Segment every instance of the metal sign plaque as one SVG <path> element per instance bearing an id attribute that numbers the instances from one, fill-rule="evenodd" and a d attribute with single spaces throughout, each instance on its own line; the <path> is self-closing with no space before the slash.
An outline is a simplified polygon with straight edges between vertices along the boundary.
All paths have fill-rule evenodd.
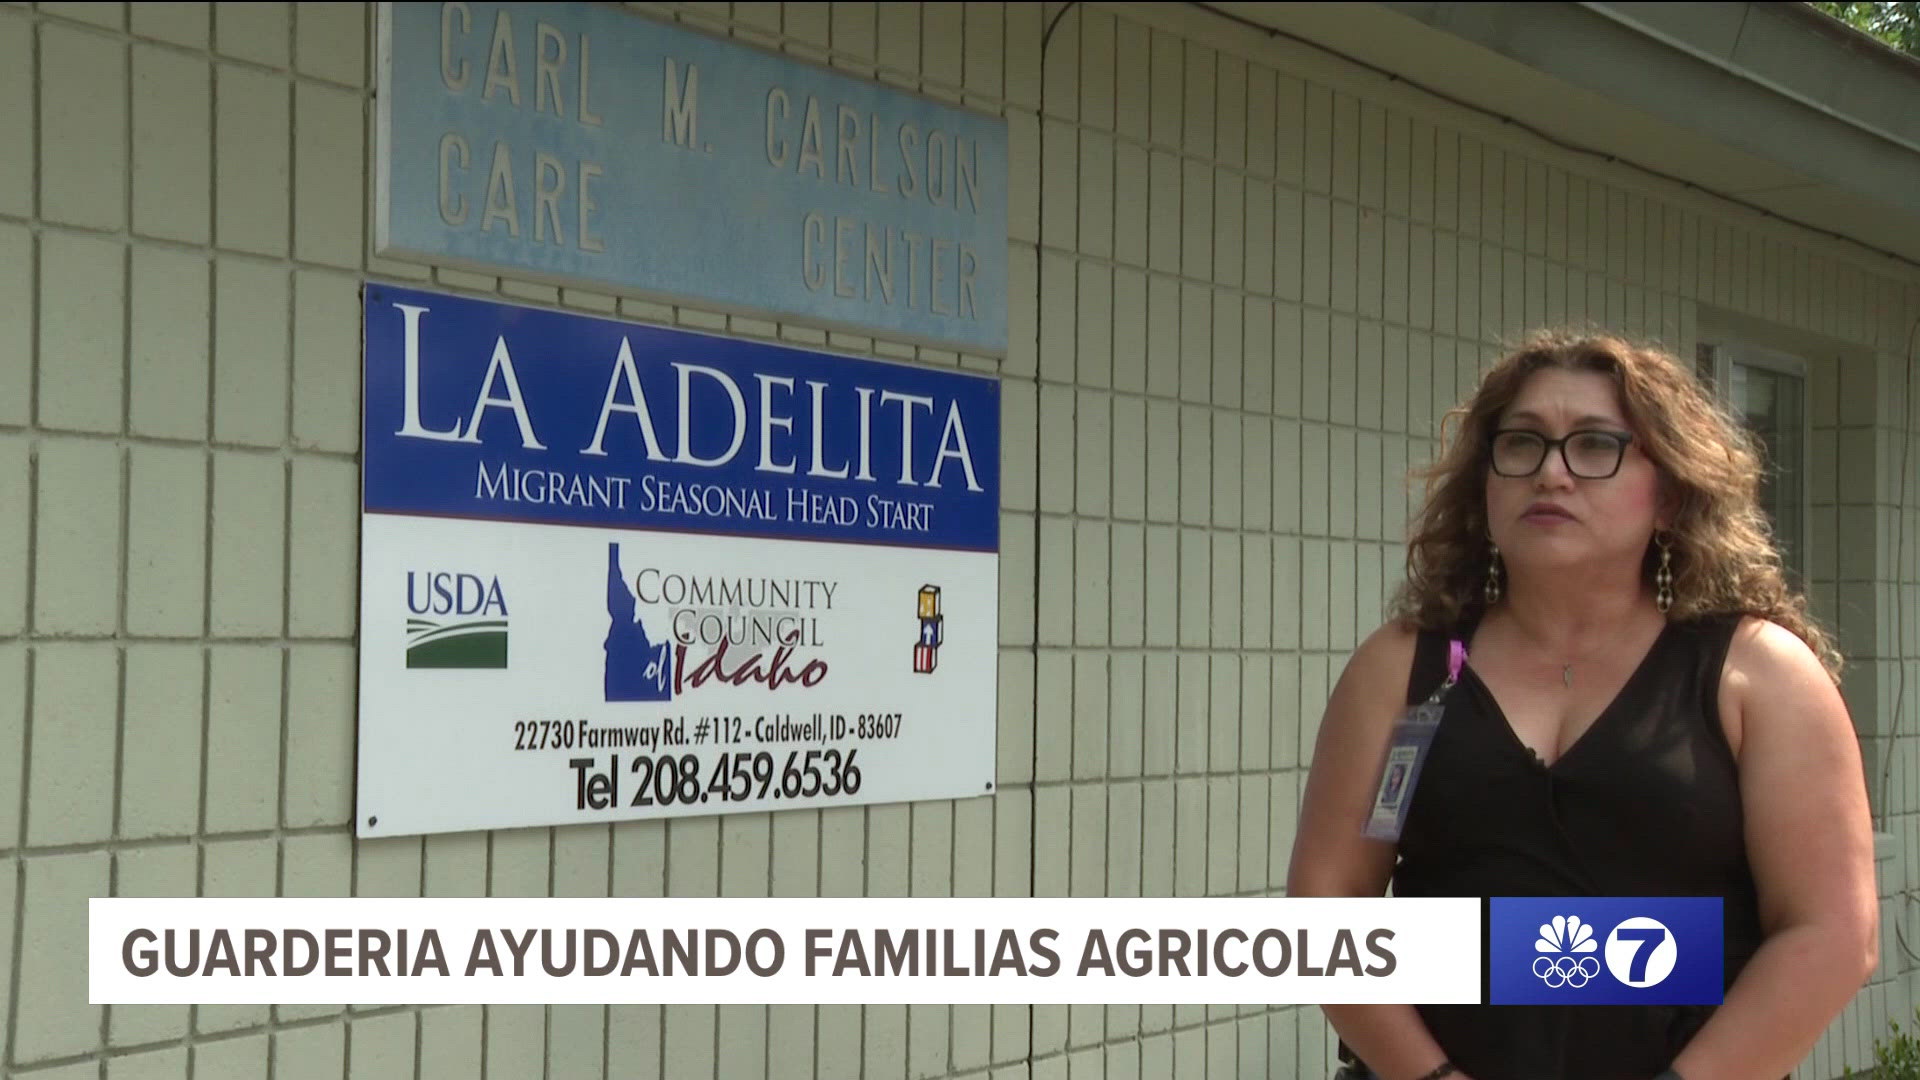
<path id="1" fill-rule="evenodd" d="M 358 834 L 372 836 L 970 796 L 992 791 L 996 733 L 1000 385 L 988 378 L 375 284 L 366 287 L 360 652 Z"/>
<path id="2" fill-rule="evenodd" d="M 599 287 L 996 355 L 1006 350 L 1007 135 L 1005 121 L 604 5 L 472 2 L 379 5 L 375 245 L 378 254 Z"/>

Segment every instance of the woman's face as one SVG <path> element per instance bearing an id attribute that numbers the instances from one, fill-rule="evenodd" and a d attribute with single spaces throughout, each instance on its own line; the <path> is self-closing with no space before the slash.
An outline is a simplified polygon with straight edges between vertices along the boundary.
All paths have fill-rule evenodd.
<path id="1" fill-rule="evenodd" d="M 1626 443 L 1623 453 L 1612 436 L 1632 433 L 1611 379 L 1601 373 L 1549 368 L 1534 373 L 1495 424 L 1496 431 L 1530 433 L 1497 435 L 1490 453 L 1486 493 L 1489 529 L 1504 558 L 1513 564 L 1534 568 L 1571 568 L 1627 561 L 1637 566 L 1657 525 L 1659 476 L 1637 441 Z M 1570 437 L 1572 441 L 1548 448 L 1536 471 L 1524 476 L 1501 474 L 1527 472 L 1540 451 L 1540 439 L 1555 440 Z M 1618 470 L 1604 477 L 1618 452 Z"/>

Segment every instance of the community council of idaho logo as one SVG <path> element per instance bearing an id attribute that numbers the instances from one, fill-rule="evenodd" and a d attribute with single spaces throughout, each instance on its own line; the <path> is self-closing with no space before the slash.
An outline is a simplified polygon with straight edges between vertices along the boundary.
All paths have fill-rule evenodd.
<path id="1" fill-rule="evenodd" d="M 406 667 L 428 669 L 504 669 L 508 667 L 508 607 L 499 579 L 466 572 L 408 571 L 406 588 L 409 617 L 407 621 Z"/>

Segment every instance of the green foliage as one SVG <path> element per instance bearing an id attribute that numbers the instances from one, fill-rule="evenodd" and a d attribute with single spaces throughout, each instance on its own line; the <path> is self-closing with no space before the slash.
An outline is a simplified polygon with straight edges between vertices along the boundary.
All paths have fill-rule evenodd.
<path id="1" fill-rule="evenodd" d="M 1894 48 L 1920 57 L 1920 2 L 1816 2 L 1809 6 L 1877 38 Z"/>
<path id="2" fill-rule="evenodd" d="M 1920 1028 L 1905 1032 L 1898 1021 L 1890 1021 L 1891 1034 L 1887 1040 L 1876 1039 L 1874 1046 L 1874 1067 L 1869 1073 L 1856 1074 L 1850 1068 L 1845 1075 L 1848 1080 L 1857 1077 L 1861 1080 L 1920 1080 Z M 1916 1021 L 1920 1021 L 1920 1009 L 1916 1009 Z"/>

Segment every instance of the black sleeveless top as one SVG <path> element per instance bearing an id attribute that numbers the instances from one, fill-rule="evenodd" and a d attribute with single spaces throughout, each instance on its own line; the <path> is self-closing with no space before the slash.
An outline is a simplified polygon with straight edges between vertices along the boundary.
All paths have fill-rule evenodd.
<path id="1" fill-rule="evenodd" d="M 1761 942 L 1756 888 L 1746 856 L 1737 766 L 1719 719 L 1718 699 L 1721 671 L 1739 615 L 1669 623 L 1614 700 L 1554 765 L 1547 766 L 1518 737 L 1469 664 L 1444 700 L 1444 712 L 1407 813 L 1392 883 L 1396 896 L 1554 896 L 1717 895 L 1724 898 L 1725 979 L 1729 986 Z M 1417 1009 L 1452 1063 L 1476 1080 L 1642 1080 L 1663 1071 L 1713 1012 L 1712 1007 L 1422 1005 Z M 1424 700 L 1445 677 L 1448 634 L 1421 632 L 1409 683 L 1409 702 Z"/>

